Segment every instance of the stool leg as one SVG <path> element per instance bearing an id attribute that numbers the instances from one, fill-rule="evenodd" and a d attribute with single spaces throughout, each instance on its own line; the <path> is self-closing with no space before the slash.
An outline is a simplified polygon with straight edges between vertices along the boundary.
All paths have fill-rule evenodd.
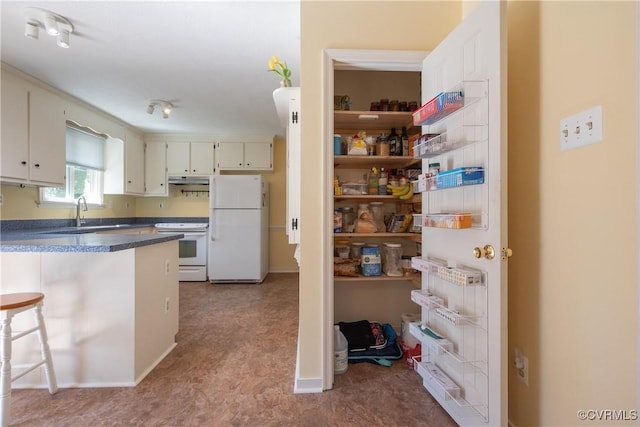
<path id="1" fill-rule="evenodd" d="M 12 314 L 4 311 L 0 315 L 0 325 L 1 329 L 0 338 L 1 345 L 0 350 L 1 374 L 0 376 L 1 392 L 0 418 L 2 423 L 2 427 L 6 427 L 9 425 L 11 400 L 11 363 L 12 341 L 11 322 Z"/>
<path id="2" fill-rule="evenodd" d="M 38 329 L 38 335 L 40 342 L 42 358 L 45 360 L 44 368 L 50 394 L 53 394 L 57 392 L 57 383 L 53 366 L 46 330 L 44 319 L 42 312 L 42 302 L 36 304 L 35 310 Z"/>

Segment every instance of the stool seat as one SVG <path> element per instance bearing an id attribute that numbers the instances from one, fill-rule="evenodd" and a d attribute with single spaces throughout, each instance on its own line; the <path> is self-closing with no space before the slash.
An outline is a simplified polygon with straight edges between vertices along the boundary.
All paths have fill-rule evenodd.
<path id="1" fill-rule="evenodd" d="M 41 293 L 14 293 L 12 294 L 6 294 L 0 295 L 0 310 L 6 310 L 20 308 L 36 304 L 37 303 L 43 301 L 45 295 Z"/>
<path id="2" fill-rule="evenodd" d="M 1 393 L 0 398 L 0 419 L 3 427 L 8 427 L 10 418 L 11 383 L 39 367 L 43 367 L 50 394 L 56 393 L 57 385 L 50 350 L 47 340 L 47 336 L 42 309 L 44 294 L 37 292 L 0 294 L 0 361 L 1 365 L 0 382 Z M 13 341 L 28 335 L 32 333 L 37 333 L 40 344 L 40 350 L 41 360 L 28 365 L 17 374 L 12 375 L 11 357 Z M 35 313 L 35 327 L 16 333 L 12 332 L 11 323 L 14 316 L 32 308 Z"/>

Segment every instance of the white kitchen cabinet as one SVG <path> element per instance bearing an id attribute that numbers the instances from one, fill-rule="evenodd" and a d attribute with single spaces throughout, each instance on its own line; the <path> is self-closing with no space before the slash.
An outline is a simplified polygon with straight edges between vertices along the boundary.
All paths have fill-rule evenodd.
<path id="1" fill-rule="evenodd" d="M 274 102 L 282 125 L 286 130 L 286 210 L 287 214 L 286 221 L 286 229 L 289 244 L 299 244 L 300 216 L 300 120 L 299 114 L 300 104 L 300 87 L 286 87 L 277 89 L 273 92 Z"/>
<path id="2" fill-rule="evenodd" d="M 2 180 L 35 185 L 61 186 L 65 184 L 66 167 L 65 148 L 65 110 L 63 101 L 50 92 L 22 81 L 16 77 L 4 72 L 2 76 L 2 127 L 1 154 Z"/>
<path id="3" fill-rule="evenodd" d="M 145 176 L 144 167 L 144 144 L 141 138 L 127 130 L 125 142 L 118 138 L 107 138 L 105 148 L 104 194 L 139 195 L 144 195 L 145 185 L 144 180 Z"/>
<path id="4" fill-rule="evenodd" d="M 167 173 L 167 144 L 164 142 L 147 142 L 145 145 L 145 196 L 168 196 Z"/>
<path id="5" fill-rule="evenodd" d="M 167 142 L 167 167 L 168 175 L 173 176 L 179 176 L 196 175 L 201 176 L 214 174 L 214 162 L 215 158 L 214 153 L 214 142 Z"/>
<path id="6" fill-rule="evenodd" d="M 216 146 L 217 152 L 216 154 L 217 166 L 219 170 L 273 170 L 273 145 L 269 142 L 247 142 L 243 143 L 235 142 L 219 142 Z"/>

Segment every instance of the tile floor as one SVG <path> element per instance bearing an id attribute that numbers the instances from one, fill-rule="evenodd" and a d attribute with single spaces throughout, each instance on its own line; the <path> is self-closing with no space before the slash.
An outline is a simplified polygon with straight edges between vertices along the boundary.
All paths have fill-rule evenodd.
<path id="1" fill-rule="evenodd" d="M 136 388 L 62 389 L 52 397 L 46 390 L 14 390 L 12 398 L 12 425 L 19 426 L 436 426 L 454 426 L 454 422 L 422 387 L 420 377 L 399 360 L 389 368 L 365 363 L 349 366 L 347 373 L 336 377 L 334 389 L 318 394 L 293 394 L 296 349 L 298 305 L 297 274 L 269 274 L 262 285 L 214 285 L 204 282 L 184 282 L 180 284 L 180 331 L 177 337 L 177 346 Z"/>

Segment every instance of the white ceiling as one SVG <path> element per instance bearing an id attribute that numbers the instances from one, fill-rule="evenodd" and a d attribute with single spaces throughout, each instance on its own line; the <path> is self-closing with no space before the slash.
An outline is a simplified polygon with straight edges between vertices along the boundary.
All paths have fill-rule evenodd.
<path id="1" fill-rule="evenodd" d="M 269 137 L 282 132 L 273 102 L 272 93 L 279 85 L 279 77 L 268 71 L 268 59 L 275 54 L 286 61 L 293 74 L 293 85 L 299 85 L 300 31 L 298 1 L 49 1 L 1 1 L 1 61 L 92 105 L 147 133 L 201 134 L 240 138 L 251 136 Z M 65 17 L 74 25 L 68 50 L 57 46 L 55 37 L 47 35 L 42 27 L 38 41 L 24 37 L 25 21 L 22 10 L 26 7 L 42 7 Z M 169 119 L 163 119 L 159 113 L 146 114 L 149 99 L 161 99 L 172 102 L 175 107 Z"/>

